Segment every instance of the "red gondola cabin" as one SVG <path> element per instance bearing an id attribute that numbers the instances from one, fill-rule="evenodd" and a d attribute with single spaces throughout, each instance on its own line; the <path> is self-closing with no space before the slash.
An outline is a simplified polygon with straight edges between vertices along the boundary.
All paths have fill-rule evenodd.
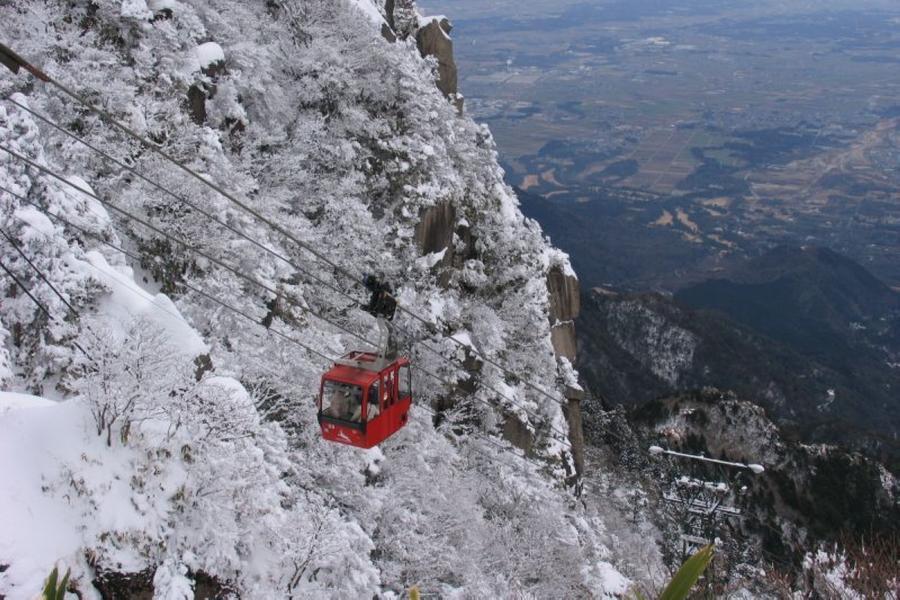
<path id="1" fill-rule="evenodd" d="M 351 352 L 338 361 L 322 378 L 318 404 L 318 418 L 324 439 L 363 448 L 370 448 L 382 442 L 404 426 L 407 422 L 412 400 L 411 394 L 409 360 L 404 357 L 389 361 L 373 353 L 361 352 Z"/>

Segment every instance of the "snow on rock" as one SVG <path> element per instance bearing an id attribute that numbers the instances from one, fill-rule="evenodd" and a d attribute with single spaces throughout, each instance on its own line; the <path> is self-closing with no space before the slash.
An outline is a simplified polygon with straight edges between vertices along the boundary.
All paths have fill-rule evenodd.
<path id="1" fill-rule="evenodd" d="M 51 220 L 35 208 L 29 205 L 19 207 L 15 212 L 15 217 L 26 224 L 21 235 L 22 240 L 26 242 L 51 238 L 55 235 L 56 229 Z"/>
<path id="2" fill-rule="evenodd" d="M 446 20 L 452 28 L 452 24 L 448 17 L 444 15 L 435 15 L 421 16 L 420 14 L 419 22 L 420 27 L 425 27 L 433 23 L 437 24 L 437 28 L 445 39 L 450 40 L 452 39 L 446 30 L 440 25 Z"/>
<path id="3" fill-rule="evenodd" d="M 70 201 L 67 205 L 61 206 L 67 216 L 73 213 L 85 213 L 92 217 L 93 224 L 103 227 L 111 225 L 111 219 L 105 207 L 95 199 L 96 193 L 82 177 L 72 175 L 66 179 L 73 185 L 63 187 L 63 195 Z"/>
<path id="4" fill-rule="evenodd" d="M 595 565 L 584 568 L 583 572 L 585 579 L 598 598 L 617 598 L 621 597 L 628 592 L 631 582 L 614 568 L 616 567 L 605 561 L 598 561 Z"/>
<path id="5" fill-rule="evenodd" d="M 177 563 L 173 560 L 168 559 L 156 569 L 153 580 L 154 592 L 154 600 L 193 600 L 195 596 L 192 581 L 187 577 L 188 569 L 185 565 Z"/>
<path id="6" fill-rule="evenodd" d="M 148 8 L 146 0 L 122 0 L 121 7 L 121 14 L 123 18 L 148 19 L 152 17 L 152 13 Z"/>
<path id="7" fill-rule="evenodd" d="M 434 252 L 426 255 L 416 260 L 417 266 L 423 269 L 428 269 L 432 268 L 443 260 L 447 252 L 446 246 L 444 249 L 438 252 Z"/>
<path id="8" fill-rule="evenodd" d="M 471 334 L 467 331 L 461 331 L 453 334 L 451 338 L 463 346 L 470 348 L 474 350 L 476 349 L 472 341 Z"/>
<path id="9" fill-rule="evenodd" d="M 197 60 L 199 64 L 199 69 L 206 69 L 215 64 L 225 62 L 225 53 L 221 46 L 215 42 L 207 42 L 198 46 L 195 51 Z"/>
<path id="10" fill-rule="evenodd" d="M 576 273 L 572 267 L 569 257 L 567 253 L 555 247 L 552 247 L 547 250 L 548 263 L 550 267 L 559 267 L 565 276 L 577 279 L 578 278 Z"/>

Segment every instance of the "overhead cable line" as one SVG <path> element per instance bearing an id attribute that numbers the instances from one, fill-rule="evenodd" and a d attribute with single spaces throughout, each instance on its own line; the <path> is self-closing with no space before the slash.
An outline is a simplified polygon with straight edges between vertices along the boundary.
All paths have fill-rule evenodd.
<path id="1" fill-rule="evenodd" d="M 0 263 L 0 268 L 13 280 L 16 285 L 22 289 L 24 293 L 28 296 L 39 309 L 42 312 L 51 320 L 56 320 L 56 319 L 42 302 L 33 295 L 30 291 L 18 278 L 14 273 L 1 262 Z"/>
<path id="2" fill-rule="evenodd" d="M 11 235 L 0 227 L 0 233 L 10 244 L 32 269 L 38 276 L 65 305 L 71 311 L 77 315 L 77 311 L 68 299 L 56 288 L 36 265 L 30 259 L 19 246 L 17 242 Z"/>
<path id="3" fill-rule="evenodd" d="M 240 200 L 217 184 L 204 177 L 152 142 L 117 120 L 111 114 L 95 105 L 30 63 L 6 46 L 0 43 L 0 61 L 16 74 L 22 67 L 43 82 L 51 85 L 142 145 L 171 163 L 183 171 L 290 240 L 358 285 L 364 285 L 363 278 L 335 262 L 270 219 Z M 504 374 L 522 382 L 526 386 L 563 407 L 566 404 L 558 398 L 530 381 L 523 378 L 471 345 L 466 344 L 450 336 L 449 339 L 459 347 L 467 350 L 471 350 L 485 362 L 501 370 Z M 397 309 L 419 321 L 428 328 L 433 327 L 433 323 L 397 302 Z"/>
<path id="4" fill-rule="evenodd" d="M 6 100 L 53 128 L 85 146 L 105 159 L 113 163 L 137 177 L 151 186 L 196 211 L 208 219 L 225 228 L 236 235 L 309 277 L 318 283 L 346 296 L 352 300 L 357 301 L 331 283 L 324 280 L 295 263 L 288 258 L 231 225 L 197 204 L 174 192 L 146 176 L 135 168 L 112 156 L 38 112 L 8 96 Z"/>
<path id="5" fill-rule="evenodd" d="M 24 284 L 6 265 L 0 262 L 0 267 L 31 300 L 38 308 L 41 312 L 45 314 L 50 321 L 61 321 L 59 318 L 54 316 L 49 310 Z M 72 340 L 71 344 L 90 360 L 92 360 L 91 355 L 76 341 Z M 39 276 L 46 281 L 42 273 L 29 261 L 29 263 Z M 68 304 L 65 299 L 60 296 L 60 299 Z"/>
<path id="6" fill-rule="evenodd" d="M 274 257 L 282 261 L 321 284 L 354 302 L 358 303 L 357 299 L 345 291 L 315 275 L 286 257 L 263 244 L 236 228 L 230 225 L 199 206 L 147 177 L 136 169 L 111 156 L 80 137 L 72 133 L 38 112 L 11 98 L 5 98 L 11 103 L 92 150 L 113 163 L 128 171 L 159 190 L 198 212 L 208 219 L 224 227 Z M 521 409 L 527 414 L 536 418 L 533 413 L 502 392 L 491 386 L 483 384 L 487 388 L 514 406 Z M 435 356 L 449 363 L 449 359 L 425 342 L 420 340 L 419 344 Z M 392 326 L 409 336 L 414 337 L 410 331 L 393 324 Z M 551 430 L 565 437 L 569 437 L 567 433 L 560 431 L 551 425 Z M 459 345 L 463 344 L 451 336 L 450 339 Z M 550 398 L 555 402 L 565 405 L 554 398 Z"/>
<path id="7" fill-rule="evenodd" d="M 62 133 L 87 147 L 101 156 L 138 177 L 160 191 L 170 196 L 179 202 L 195 210 L 208 219 L 227 229 L 275 258 L 282 261 L 322 285 L 358 304 L 358 300 L 344 290 L 312 273 L 300 265 L 217 217 L 201 207 L 146 176 L 135 168 L 115 158 L 26 105 L 8 97 L 6 100 Z M 494 387 L 484 384 L 482 385 L 515 407 L 520 409 L 533 418 L 538 418 L 534 413 Z M 442 353 L 423 341 L 417 344 L 445 362 L 451 363 Z M 407 329 L 392 324 L 391 326 L 412 338 L 413 334 Z M 551 430 L 567 438 L 568 434 L 557 429 L 551 425 Z M 451 336 L 450 339 L 459 344 L 461 343 Z M 564 404 L 553 398 L 555 403 Z M 368 339 L 366 343 L 373 344 Z M 348 332 L 358 338 L 354 333 Z"/>
<path id="8" fill-rule="evenodd" d="M 244 311 L 193 285 L 184 282 L 185 287 L 244 319 L 296 345 L 330 364 L 334 362 L 334 358 L 276 329 L 266 327 L 256 319 Z M 41 211 L 44 215 L 86 235 L 136 261 L 140 261 L 140 256 L 103 238 L 102 236 L 49 211 L 38 204 L 0 185 L 0 190 L 11 195 Z M 540 468 L 540 465 L 502 445 L 485 433 L 471 432 L 474 437 L 482 439 L 502 451 L 509 452 L 517 458 Z M 48 316 L 52 317 L 47 310 L 1 262 L 0 267 L 10 275 Z M 452 383 L 425 368 L 413 366 L 413 368 L 448 385 Z M 508 462 L 472 449 L 483 456 L 512 468 L 517 468 Z M 144 291 L 125 280 L 120 280 L 123 286 L 139 294 Z M 157 303 L 151 302 L 153 307 L 169 315 L 181 318 Z M 430 407 L 422 404 L 414 405 L 435 416 L 439 414 Z M 95 269 L 101 271 L 96 266 L 89 262 L 87 263 Z M 273 375 L 280 375 L 273 371 L 269 371 Z M 86 352 L 78 346 L 89 357 Z"/>
<path id="9" fill-rule="evenodd" d="M 246 281 L 280 297 L 278 291 L 185 241 L 162 230 L 145 220 L 101 198 L 93 192 L 70 181 L 46 167 L 21 155 L 0 143 L 0 149 L 53 178 L 94 199 L 115 211 L 127 219 L 135 221 L 169 240 L 181 245 L 190 252 L 207 259 Z M 342 325 L 327 318 L 298 302 L 289 296 L 283 296 L 287 301 L 300 310 L 316 317 L 326 323 L 367 344 L 374 345 L 372 341 Z M 452 388 L 456 385 L 442 377 L 420 366 L 416 367 L 424 373 Z M 565 434 L 557 429 L 550 422 L 548 429 L 565 437 L 559 441 L 571 450 L 572 446 Z M 2 190 L 42 210 L 43 208 L 24 197 L 0 186 Z M 522 406 L 514 405 L 537 420 L 538 416 Z M 490 403 L 483 399 L 475 397 L 476 401 L 490 408 L 494 408 Z M 220 300 L 211 298 L 215 302 L 221 305 Z M 201 292 L 206 298 L 210 296 Z M 186 282 L 180 282 L 186 287 Z M 280 334 L 283 338 L 287 334 Z"/>

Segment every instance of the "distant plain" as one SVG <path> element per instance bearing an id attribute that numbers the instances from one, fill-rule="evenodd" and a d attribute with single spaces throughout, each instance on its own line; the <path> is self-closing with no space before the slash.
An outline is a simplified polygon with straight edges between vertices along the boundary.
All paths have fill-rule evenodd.
<path id="1" fill-rule="evenodd" d="M 568 0 L 422 0 L 427 14 L 446 13 L 456 25 L 453 34 L 467 112 L 492 127 L 510 183 L 520 188 L 524 211 L 541 221 L 553 241 L 572 254 L 576 269 L 588 285 L 667 290 L 714 275 L 740 260 L 780 243 L 823 245 L 854 258 L 896 288 L 900 286 L 900 5 L 892 1 L 746 2 L 715 0 L 602 0 L 595 2 Z"/>

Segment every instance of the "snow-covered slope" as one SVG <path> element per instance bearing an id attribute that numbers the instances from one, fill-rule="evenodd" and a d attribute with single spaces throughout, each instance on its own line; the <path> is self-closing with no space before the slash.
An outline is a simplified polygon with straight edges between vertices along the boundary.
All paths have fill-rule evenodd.
<path id="1" fill-rule="evenodd" d="M 417 371 L 412 423 L 380 448 L 366 453 L 320 441 L 313 400 L 327 360 L 361 343 L 317 314 L 364 338 L 376 339 L 374 319 L 358 308 L 366 294 L 355 282 L 54 90 L 25 74 L 0 73 L 0 110 L 0 145 L 71 181 L 72 187 L 0 149 L 0 226 L 16 244 L 0 243 L 1 262 L 48 310 L 50 318 L 6 274 L 0 314 L 0 374 L 4 390 L 50 398 L 55 404 L 4 394 L 0 411 L 0 595 L 29 599 L 56 562 L 73 570 L 73 582 L 84 595 L 154 588 L 156 598 L 190 598 L 193 586 L 214 585 L 247 598 L 392 596 L 413 586 L 447 596 L 603 597 L 627 588 L 602 540 L 602 521 L 583 515 L 564 484 L 573 468 L 560 384 L 574 381 L 568 361 L 555 358 L 551 337 L 548 273 L 569 271 L 567 258 L 545 242 L 537 224 L 523 219 L 512 191 L 504 185 L 490 132 L 458 113 L 434 86 L 433 63 L 422 60 L 413 42 L 388 43 L 381 35 L 381 7 L 368 0 L 187 1 L 44 0 L 0 5 L 6 44 L 335 263 L 356 274 L 377 273 L 392 283 L 402 303 L 430 323 L 398 315 L 398 343 L 424 371 Z M 32 116 L 34 110 L 140 172 L 158 188 Z M 513 418 L 531 461 L 515 457 L 501 435 Z M 143 218 L 185 246 L 103 207 L 92 195 Z M 469 340 L 488 363 L 449 340 Z M 441 251 L 428 248 L 435 239 L 447 239 Z M 41 280 L 22 253 L 48 278 Z M 425 372 L 457 384 L 450 388 Z"/>

